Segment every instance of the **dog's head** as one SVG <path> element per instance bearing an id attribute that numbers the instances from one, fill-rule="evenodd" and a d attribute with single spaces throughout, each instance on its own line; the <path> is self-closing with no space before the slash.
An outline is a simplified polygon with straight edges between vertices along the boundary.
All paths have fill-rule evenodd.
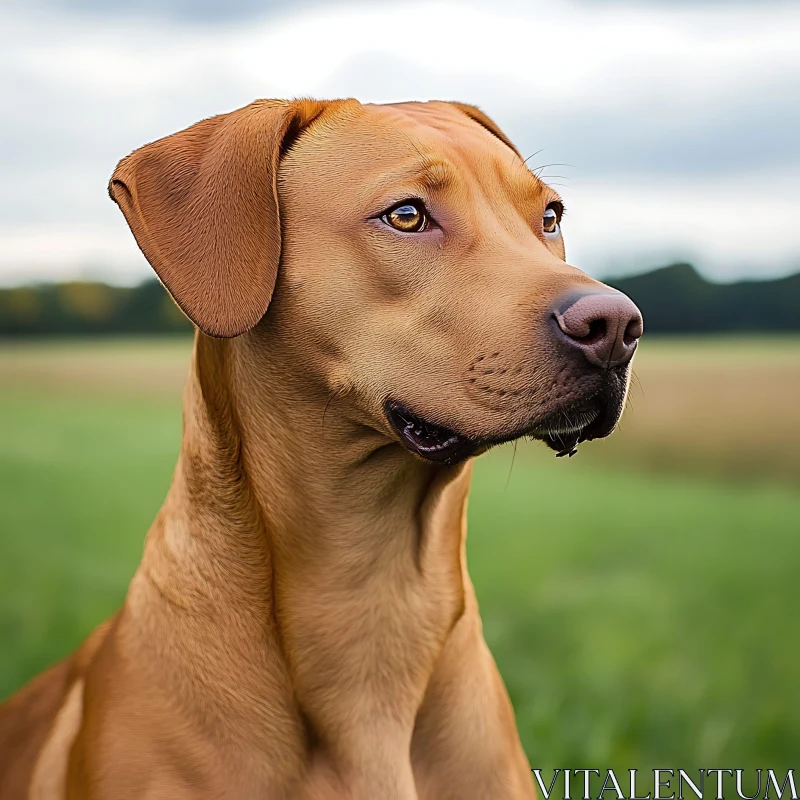
<path id="1" fill-rule="evenodd" d="M 295 365 L 331 392 L 346 394 L 358 418 L 430 461 L 455 462 L 493 444 L 527 435 L 541 438 L 560 453 L 572 452 L 580 441 L 609 435 L 619 419 L 627 392 L 629 364 L 642 330 L 641 316 L 631 300 L 565 263 L 561 224 L 563 206 L 558 194 L 535 176 L 502 132 L 476 108 L 445 102 L 366 107 L 354 101 L 261 101 L 141 148 L 119 164 L 109 187 L 145 254 L 180 307 L 207 335 L 228 337 L 266 326 L 296 353 Z"/>

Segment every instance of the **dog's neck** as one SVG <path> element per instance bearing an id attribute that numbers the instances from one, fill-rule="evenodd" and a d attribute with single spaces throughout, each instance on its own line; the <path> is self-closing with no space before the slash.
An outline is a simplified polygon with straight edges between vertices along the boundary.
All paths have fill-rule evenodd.
<path id="1" fill-rule="evenodd" d="M 358 735 L 394 736 L 396 746 L 407 748 L 416 713 L 445 638 L 469 601 L 464 552 L 466 498 L 470 480 L 470 466 L 449 468 L 423 464 L 378 433 L 325 407 L 330 398 L 286 374 L 286 365 L 272 362 L 245 340 L 217 341 L 198 335 L 184 401 L 184 432 L 181 453 L 170 493 L 148 539 L 141 572 L 172 609 L 201 605 L 210 639 L 194 648 L 216 647 L 224 665 L 216 667 L 229 687 L 254 663 L 270 664 L 314 726 L 330 739 L 352 734 L 337 732 L 336 706 L 358 718 L 361 704 L 368 723 Z M 383 718 L 378 707 L 385 701 L 391 732 L 374 730 Z M 326 694 L 343 692 L 337 703 L 326 702 Z M 219 675 L 199 676 L 211 684 Z"/>
<path id="2" fill-rule="evenodd" d="M 444 511 L 461 522 L 465 492 L 455 504 L 446 501 L 451 483 L 467 487 L 469 468 L 427 465 L 379 432 L 339 412 L 336 395 L 291 371 L 291 356 L 270 358 L 264 351 L 270 344 L 246 339 L 223 341 L 199 335 L 195 345 L 192 368 L 184 400 L 184 433 L 179 470 L 184 481 L 181 492 L 193 491 L 191 508 L 204 507 L 228 515 L 219 533 L 244 525 L 260 531 L 283 570 L 298 567 L 305 572 L 317 562 L 328 572 L 338 572 L 340 557 L 347 572 L 336 576 L 337 582 L 360 578 L 360 567 L 371 577 L 385 565 L 404 558 L 421 565 L 431 544 L 422 523 Z"/>

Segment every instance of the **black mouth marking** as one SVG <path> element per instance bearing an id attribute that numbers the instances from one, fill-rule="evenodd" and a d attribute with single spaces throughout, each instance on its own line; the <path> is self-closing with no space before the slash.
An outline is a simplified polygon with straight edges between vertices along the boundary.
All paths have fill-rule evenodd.
<path id="1" fill-rule="evenodd" d="M 565 456 L 572 457 L 577 454 L 579 444 L 587 439 L 586 432 L 590 424 L 599 416 L 595 413 L 585 425 L 573 427 L 567 426 L 562 430 L 550 430 L 539 437 L 546 445 L 556 452 L 556 457 L 560 458 Z"/>
<path id="2" fill-rule="evenodd" d="M 385 407 L 386 416 L 405 448 L 432 463 L 455 464 L 491 447 L 524 437 L 542 441 L 555 452 L 557 457 L 574 456 L 580 443 L 608 436 L 614 429 L 621 415 L 624 396 L 624 379 L 620 376 L 599 393 L 583 399 L 579 404 L 560 408 L 548 415 L 517 430 L 496 437 L 478 438 L 465 436 L 451 429 L 428 422 L 397 401 L 387 400 Z"/>
<path id="3" fill-rule="evenodd" d="M 542 441 L 555 452 L 557 457 L 574 456 L 580 443 L 606 437 L 612 433 L 616 426 L 622 413 L 624 396 L 624 388 L 612 385 L 608 390 L 588 400 L 575 407 L 557 410 L 542 424 L 538 425 L 529 435 Z"/>
<path id="4" fill-rule="evenodd" d="M 386 404 L 386 414 L 393 428 L 399 435 L 404 446 L 412 452 L 430 461 L 449 464 L 464 460 L 475 453 L 479 446 L 475 441 L 461 435 L 450 429 L 432 424 L 413 414 L 398 402 L 389 400 Z"/>

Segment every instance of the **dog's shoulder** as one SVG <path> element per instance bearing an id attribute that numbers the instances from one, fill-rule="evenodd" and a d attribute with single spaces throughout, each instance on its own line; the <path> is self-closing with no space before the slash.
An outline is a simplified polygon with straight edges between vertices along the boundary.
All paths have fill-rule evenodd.
<path id="1" fill-rule="evenodd" d="M 47 738 L 55 718 L 73 681 L 74 669 L 74 657 L 70 657 L 33 679 L 10 699 L 0 707 L 0 800 L 14 800 L 27 797 L 30 779 L 40 751 Z"/>
<path id="2" fill-rule="evenodd" d="M 96 629 L 75 653 L 34 678 L 7 701 L 0 705 L 0 800 L 15 800 L 28 797 L 30 785 L 43 750 L 53 736 L 56 721 L 64 714 L 77 718 L 69 720 L 67 727 L 71 729 L 80 724 L 79 709 L 74 702 L 83 683 L 83 674 L 106 635 L 110 626 L 106 623 Z"/>

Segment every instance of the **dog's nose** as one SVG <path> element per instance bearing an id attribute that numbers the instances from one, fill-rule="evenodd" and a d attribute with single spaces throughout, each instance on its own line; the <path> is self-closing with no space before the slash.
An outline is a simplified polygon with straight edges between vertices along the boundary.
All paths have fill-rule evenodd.
<path id="1" fill-rule="evenodd" d="M 637 306 L 624 293 L 615 292 L 589 293 L 568 297 L 554 313 L 560 330 L 570 345 L 581 350 L 590 363 L 607 369 L 626 364 L 632 357 L 643 330 L 643 318 Z"/>

